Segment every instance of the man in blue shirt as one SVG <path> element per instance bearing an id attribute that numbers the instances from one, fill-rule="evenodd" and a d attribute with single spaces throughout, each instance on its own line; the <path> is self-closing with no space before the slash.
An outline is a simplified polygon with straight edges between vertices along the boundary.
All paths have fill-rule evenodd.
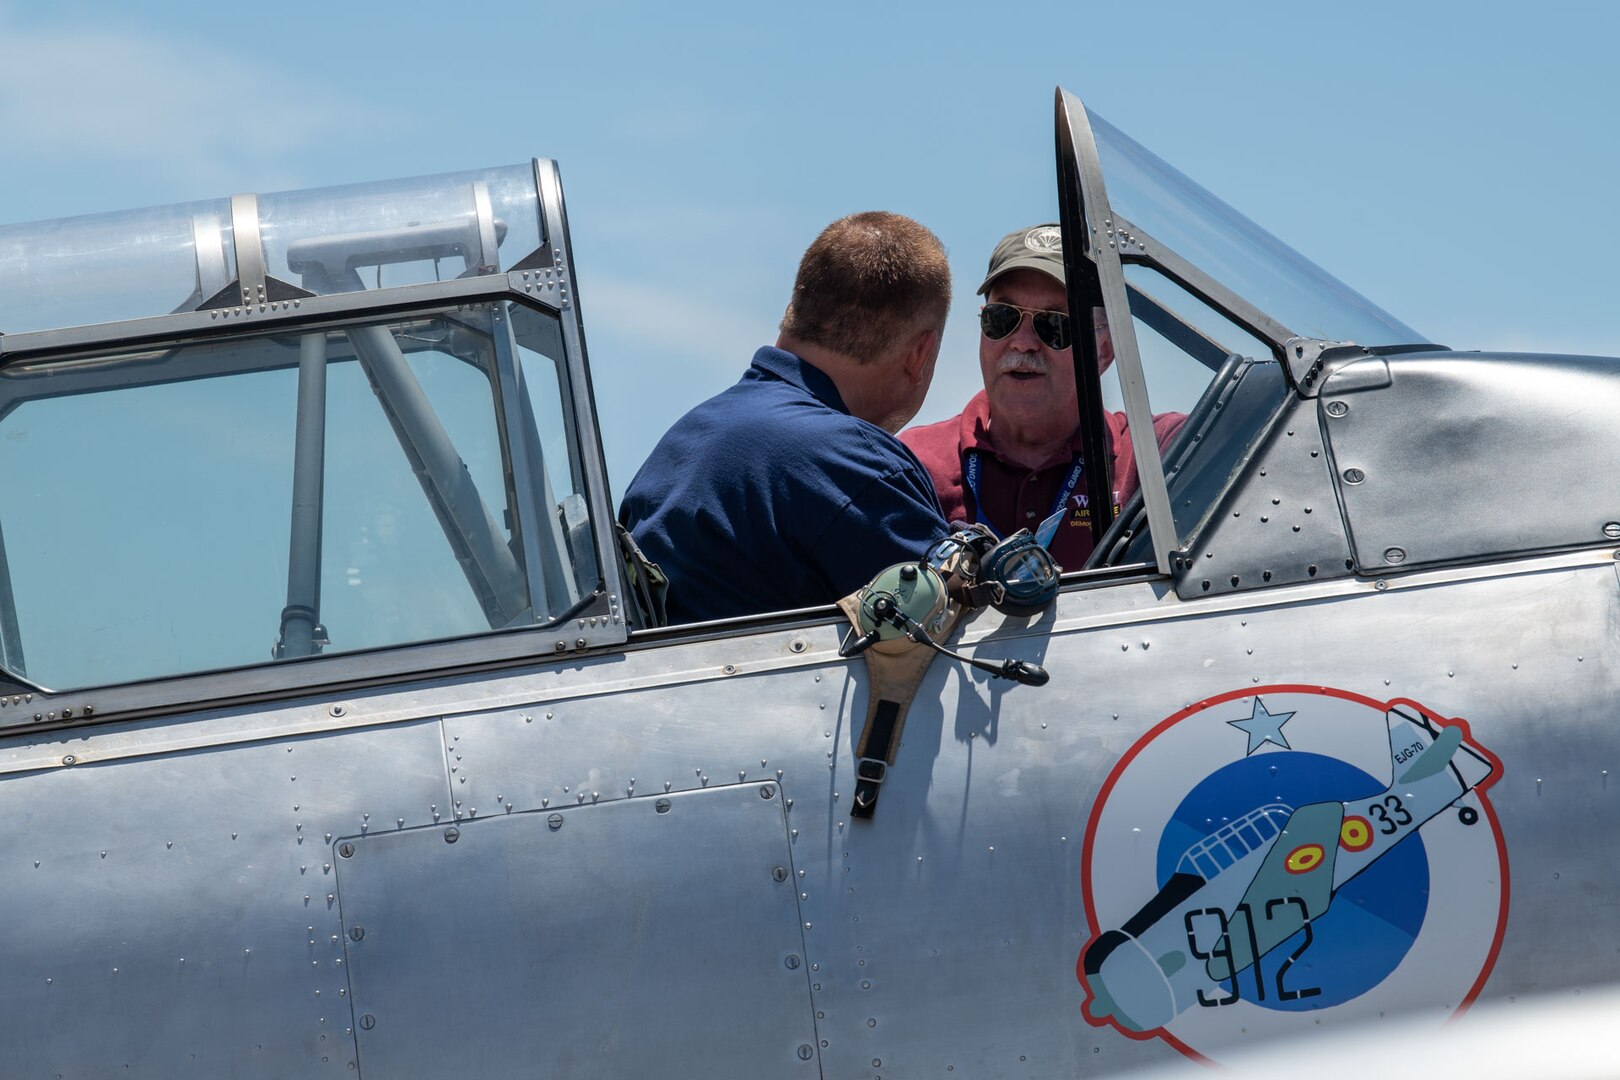
<path id="1" fill-rule="evenodd" d="M 893 435 L 915 415 L 931 382 L 950 299 L 950 271 L 943 248 L 932 233 L 908 217 L 872 211 L 839 219 L 822 232 L 803 257 L 775 347 L 761 348 L 739 382 L 690 411 L 666 433 L 628 488 L 619 516 L 641 549 L 669 578 L 669 622 L 691 622 L 826 604 L 854 591 L 888 564 L 921 557 L 947 530 L 928 472 Z"/>

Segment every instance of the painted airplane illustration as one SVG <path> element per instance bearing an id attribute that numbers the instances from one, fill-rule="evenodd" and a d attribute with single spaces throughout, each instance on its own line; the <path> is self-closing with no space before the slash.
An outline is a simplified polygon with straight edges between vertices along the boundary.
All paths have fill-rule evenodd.
<path id="1" fill-rule="evenodd" d="M 1284 1000 L 1309 996 L 1316 990 L 1287 988 L 1286 971 L 1309 944 L 1309 925 L 1327 913 L 1339 889 L 1468 793 L 1487 783 L 1498 769 L 1488 755 L 1469 744 L 1464 724 L 1439 725 L 1414 709 L 1399 706 L 1387 710 L 1391 771 L 1389 787 L 1368 798 L 1291 807 L 1278 801 L 1258 806 L 1189 847 L 1160 891 L 1121 927 L 1099 934 L 1084 951 L 1080 964 L 1092 997 L 1086 1008 L 1093 1021 L 1111 1021 L 1127 1032 L 1148 1032 L 1163 1027 L 1189 1007 L 1231 1004 L 1240 998 L 1235 984 L 1223 986 L 1304 929 L 1306 938 L 1279 967 L 1272 991 Z M 1465 805 L 1458 812 L 1467 823 L 1478 811 Z"/>
<path id="2" fill-rule="evenodd" d="M 1066 307 L 1108 327 L 1113 365 L 1086 331 L 1065 350 L 1090 463 L 1131 442 L 1138 488 L 1116 512 L 1108 468 L 1082 469 L 1093 549 L 1039 614 L 1013 611 L 1035 553 L 1009 545 L 994 581 L 947 580 L 944 624 L 908 606 L 935 585 L 909 561 L 879 575 L 857 612 L 889 599 L 960 665 L 892 624 L 852 630 L 843 608 L 827 604 L 665 626 L 655 574 L 620 541 L 606 446 L 632 426 L 609 404 L 666 393 L 672 419 L 722 368 L 663 363 L 651 383 L 585 341 L 658 339 L 693 323 L 715 361 L 713 247 L 693 240 L 689 273 L 655 311 L 580 278 L 559 167 L 548 160 L 0 226 L 0 820 L 1 1076 L 343 1077 L 916 1076 L 1039 1078 L 1122 1074 L 1182 1056 L 1218 1064 L 1256 1043 L 1420 1016 L 1437 1028 L 1471 1006 L 1620 984 L 1620 918 L 1612 844 L 1620 729 L 1612 720 L 1620 508 L 1620 358 L 1451 350 L 1379 308 L 1060 90 L 1053 132 Z M 1326 126 L 1297 161 L 1287 132 L 1262 141 L 1303 185 L 1348 159 Z M 1375 184 L 1469 170 L 1393 147 L 1353 170 Z M 975 189 L 984 237 L 1020 223 Z M 1039 691 L 984 680 L 1040 667 L 1051 677 Z M 501 107 L 546 113 L 551 81 Z M 1390 256 L 1447 257 L 1400 233 Z M 1541 247 L 1508 244 L 1509 258 L 1542 271 Z M 876 628 L 894 632 L 859 658 L 843 653 Z M 795 560 L 755 561 L 770 574 L 810 573 Z M 1154 434 L 1172 413 L 1187 417 L 1161 451 Z M 953 541 L 930 570 L 973 560 Z"/>

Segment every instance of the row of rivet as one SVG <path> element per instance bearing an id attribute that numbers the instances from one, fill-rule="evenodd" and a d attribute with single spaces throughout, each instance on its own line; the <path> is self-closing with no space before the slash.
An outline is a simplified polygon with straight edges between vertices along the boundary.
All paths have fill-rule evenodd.
<path id="1" fill-rule="evenodd" d="M 542 291 L 555 287 L 560 290 L 561 305 L 566 308 L 569 302 L 568 287 L 561 266 L 560 257 L 557 261 L 558 267 L 555 271 L 548 269 L 544 271 L 544 280 L 541 279 L 541 271 L 533 271 L 533 284 L 530 283 L 531 271 L 521 271 L 526 294 L 536 288 Z M 553 281 L 553 272 L 556 276 Z"/>
<path id="2" fill-rule="evenodd" d="M 235 316 L 237 317 L 250 316 L 255 313 L 251 305 L 246 305 L 233 308 L 210 309 L 210 319 Z M 291 301 L 273 302 L 267 303 L 261 302 L 258 306 L 258 313 L 264 313 L 268 311 L 287 310 L 301 307 L 301 301 L 296 299 Z"/>
<path id="3" fill-rule="evenodd" d="M 76 711 L 71 707 L 65 707 L 60 710 L 52 710 L 36 712 L 33 716 L 34 722 L 42 722 L 60 720 L 72 720 L 76 718 L 90 719 L 94 714 L 94 707 L 88 704 Z M 26 700 L 31 701 L 33 696 L 29 694 L 19 697 L 15 696 L 9 699 L 0 698 L 0 707 L 19 704 Z"/>

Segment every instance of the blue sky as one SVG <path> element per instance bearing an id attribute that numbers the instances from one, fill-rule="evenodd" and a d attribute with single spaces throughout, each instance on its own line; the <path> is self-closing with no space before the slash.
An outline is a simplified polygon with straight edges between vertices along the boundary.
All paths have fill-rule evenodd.
<path id="1" fill-rule="evenodd" d="M 1087 3 L 992 5 L 827 2 L 816 4 L 291 3 L 238 10 L 213 4 L 0 3 L 0 221 L 19 221 L 225 195 L 377 179 L 555 157 L 561 162 L 610 471 L 620 490 L 662 429 L 686 407 L 736 379 L 755 345 L 772 341 L 799 252 L 830 219 L 861 208 L 908 212 L 938 232 L 951 252 L 959 296 L 924 421 L 955 413 L 977 385 L 972 291 L 993 241 L 1010 228 L 1055 217 L 1051 95 L 1060 83 L 1157 153 L 1408 323 L 1451 346 L 1620 354 L 1611 251 L 1620 239 L 1615 126 L 1620 87 L 1611 56 L 1620 16 L 1611 5 L 1471 3 Z"/>

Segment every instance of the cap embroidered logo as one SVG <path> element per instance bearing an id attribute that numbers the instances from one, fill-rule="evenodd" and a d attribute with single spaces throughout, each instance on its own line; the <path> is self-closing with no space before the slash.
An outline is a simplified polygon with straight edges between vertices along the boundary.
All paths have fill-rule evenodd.
<path id="1" fill-rule="evenodd" d="M 1032 229 L 1026 233 L 1024 239 L 1025 246 L 1033 251 L 1045 253 L 1062 253 L 1061 232 L 1059 228 L 1051 226 L 1042 226 Z"/>

